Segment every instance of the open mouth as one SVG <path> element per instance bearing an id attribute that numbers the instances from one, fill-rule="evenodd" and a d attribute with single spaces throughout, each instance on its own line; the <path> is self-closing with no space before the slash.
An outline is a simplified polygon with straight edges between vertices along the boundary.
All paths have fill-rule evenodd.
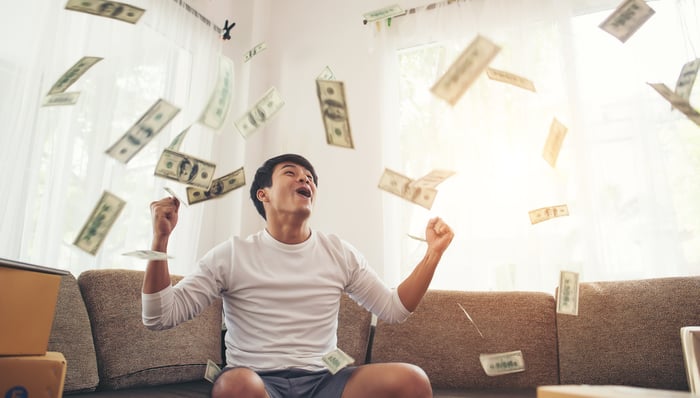
<path id="1" fill-rule="evenodd" d="M 297 193 L 307 198 L 311 198 L 311 192 L 309 189 L 305 188 L 300 188 L 296 190 Z"/>

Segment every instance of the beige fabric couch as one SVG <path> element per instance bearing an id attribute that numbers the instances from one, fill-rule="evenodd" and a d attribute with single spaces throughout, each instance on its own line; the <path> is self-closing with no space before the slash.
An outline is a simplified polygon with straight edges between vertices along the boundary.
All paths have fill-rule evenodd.
<path id="1" fill-rule="evenodd" d="M 680 342 L 680 327 L 700 324 L 700 276 L 612 282 L 580 283 L 579 316 L 556 314 L 556 290 L 551 294 L 535 292 L 466 292 L 430 290 L 419 307 L 406 322 L 394 326 L 380 321 L 372 327 L 370 314 L 345 296 L 342 302 L 339 320 L 339 347 L 355 358 L 358 365 L 367 362 L 407 361 L 421 366 L 430 377 L 436 397 L 536 397 L 536 386 L 556 384 L 615 384 L 688 391 Z M 168 331 L 150 331 L 141 324 L 140 291 L 143 275 L 140 271 L 114 270 L 95 270 L 82 273 L 77 279 L 71 275 L 63 276 L 49 348 L 63 353 L 68 363 L 64 393 L 84 397 L 208 397 L 211 385 L 203 379 L 207 359 L 222 363 L 221 302 L 216 303 L 199 317 Z M 523 372 L 487 377 L 479 362 L 479 354 L 522 350 L 526 368 Z M 469 321 L 459 305 L 468 311 L 475 324 Z"/>

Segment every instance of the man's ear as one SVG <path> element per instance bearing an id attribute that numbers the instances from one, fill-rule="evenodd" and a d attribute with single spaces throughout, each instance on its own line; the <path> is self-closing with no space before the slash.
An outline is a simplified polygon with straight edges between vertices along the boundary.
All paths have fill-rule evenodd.
<path id="1" fill-rule="evenodd" d="M 263 202 L 267 201 L 267 197 L 266 192 L 263 188 L 259 189 L 258 189 L 256 193 L 256 196 L 259 201 Z"/>

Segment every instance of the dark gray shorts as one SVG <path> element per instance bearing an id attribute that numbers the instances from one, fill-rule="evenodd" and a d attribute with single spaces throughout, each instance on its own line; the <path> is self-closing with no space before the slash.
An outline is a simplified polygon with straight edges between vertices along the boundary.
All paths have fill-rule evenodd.
<path id="1" fill-rule="evenodd" d="M 342 369 L 333 376 L 328 370 L 314 371 L 310 371 L 299 369 L 291 369 L 275 371 L 256 372 L 263 380 L 267 392 L 271 398 L 341 398 L 342 393 L 349 378 L 357 367 L 355 366 L 350 366 Z M 235 369 L 235 367 L 226 367 L 222 373 L 228 370 Z"/>

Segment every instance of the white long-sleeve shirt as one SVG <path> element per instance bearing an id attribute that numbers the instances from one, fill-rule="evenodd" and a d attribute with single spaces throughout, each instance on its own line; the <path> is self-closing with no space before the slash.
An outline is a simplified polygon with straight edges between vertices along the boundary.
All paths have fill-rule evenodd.
<path id="1" fill-rule="evenodd" d="M 342 293 L 347 293 L 360 304 L 386 322 L 403 322 L 411 313 L 403 306 L 395 289 L 390 289 L 381 281 L 362 255 L 352 246 L 335 235 L 313 231 L 309 239 L 299 244 L 284 244 L 274 239 L 265 229 L 245 239 L 234 237 L 214 247 L 199 261 L 199 269 L 175 285 L 153 294 L 142 294 L 143 323 L 151 329 L 167 329 L 194 317 L 209 306 L 217 297 L 222 297 L 227 331 L 225 340 L 227 366 L 247 366 L 254 370 L 276 370 L 294 367 L 311 370 L 323 369 L 322 356 L 336 348 L 339 304 Z"/>

